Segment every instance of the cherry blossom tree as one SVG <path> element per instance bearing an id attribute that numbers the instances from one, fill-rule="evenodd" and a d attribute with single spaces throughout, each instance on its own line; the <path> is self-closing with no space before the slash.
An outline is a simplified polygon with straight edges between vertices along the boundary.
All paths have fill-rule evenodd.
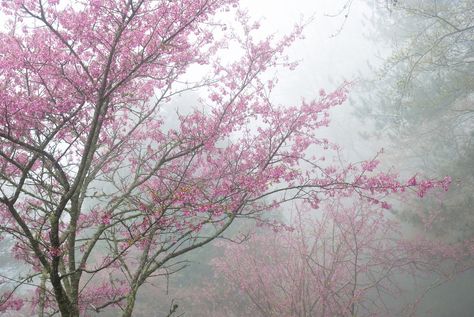
<path id="1" fill-rule="evenodd" d="M 345 102 L 348 83 L 327 94 L 323 89 L 315 99 L 285 106 L 274 104 L 270 95 L 277 82 L 269 72 L 277 67 L 294 67 L 283 51 L 302 34 L 302 26 L 296 26 L 293 32 L 280 38 L 256 35 L 259 25 L 250 21 L 246 13 L 238 8 L 238 0 L 127 0 L 62 1 L 54 0 L 2 1 L 1 11 L 8 22 L 0 34 L 0 225 L 2 238 L 13 244 L 11 255 L 25 266 L 27 271 L 13 277 L 2 273 L 3 295 L 0 306 L 3 311 L 24 307 L 39 315 L 76 316 L 118 307 L 124 316 L 132 316 L 138 289 L 155 276 L 179 270 L 182 256 L 222 235 L 237 218 L 257 218 L 288 200 L 304 200 L 316 206 L 327 197 L 357 195 L 379 205 L 387 194 L 411 188 L 422 195 L 433 186 L 447 186 L 448 180 L 399 182 L 394 174 L 376 171 L 377 160 L 353 164 L 338 163 L 336 146 L 318 136 L 318 129 L 329 124 L 328 109 Z M 180 93 L 198 90 L 201 97 L 195 104 L 174 108 L 170 105 Z M 232 28 L 219 21 L 225 14 L 235 17 L 239 25 Z M 197 80 L 190 80 L 189 70 L 206 74 Z M 221 58 L 231 48 L 236 59 Z"/>
<path id="2" fill-rule="evenodd" d="M 472 241 L 449 244 L 424 238 L 409 239 L 403 235 L 399 224 L 382 208 L 366 203 L 343 203 L 339 202 L 325 205 L 318 217 L 307 211 L 297 211 L 292 222 L 292 229 L 275 232 L 268 230 L 257 230 L 253 238 L 242 243 L 220 243 L 225 253 L 213 260 L 216 276 L 221 282 L 208 284 L 210 291 L 193 297 L 201 307 L 202 316 L 395 316 L 416 316 L 418 305 L 429 290 L 449 280 L 458 274 L 472 267 Z M 410 295 L 409 301 L 404 295 L 407 291 Z"/>

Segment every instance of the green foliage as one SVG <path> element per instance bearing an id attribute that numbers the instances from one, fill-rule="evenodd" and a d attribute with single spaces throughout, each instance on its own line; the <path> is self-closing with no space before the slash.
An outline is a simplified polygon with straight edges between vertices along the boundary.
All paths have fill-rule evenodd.
<path id="1" fill-rule="evenodd" d="M 360 111 L 361 117 L 369 117 L 375 120 L 379 134 L 390 137 L 395 149 L 409 149 L 405 151 L 395 150 L 396 160 L 405 164 L 406 168 L 415 167 L 430 176 L 440 177 L 449 174 L 454 180 L 454 184 L 448 196 L 444 199 L 441 208 L 439 203 L 433 202 L 426 212 L 431 212 L 435 209 L 441 210 L 441 219 L 435 227 L 437 233 L 469 235 L 474 234 L 474 219 L 471 215 L 473 210 L 472 193 L 474 185 L 474 77 L 474 3 L 470 0 L 441 1 L 433 0 L 406 0 L 392 5 L 390 10 L 383 9 L 378 12 L 378 20 L 375 24 L 378 31 L 377 40 L 384 39 L 392 49 L 392 53 L 378 70 L 376 78 L 369 83 L 372 94 L 364 99 Z"/>

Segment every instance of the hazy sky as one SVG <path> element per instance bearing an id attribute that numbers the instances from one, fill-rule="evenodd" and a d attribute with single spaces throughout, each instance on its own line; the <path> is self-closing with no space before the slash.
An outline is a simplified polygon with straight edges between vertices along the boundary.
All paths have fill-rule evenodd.
<path id="1" fill-rule="evenodd" d="M 289 51 L 291 58 L 301 61 L 299 66 L 294 72 L 286 71 L 280 72 L 278 89 L 275 89 L 273 98 L 284 104 L 298 102 L 303 97 L 309 99 L 315 97 L 320 88 L 330 90 L 338 86 L 346 80 L 356 83 L 351 94 L 353 97 L 357 92 L 357 81 L 369 73 L 368 63 L 379 64 L 381 52 L 387 52 L 382 43 L 375 44 L 374 40 L 369 38 L 374 30 L 368 21 L 374 13 L 365 1 L 353 1 L 349 11 L 343 9 L 348 0 L 295 0 L 291 1 L 277 0 L 244 0 L 240 3 L 248 9 L 252 17 L 261 18 L 262 32 L 282 34 L 289 32 L 294 24 L 302 19 L 314 18 L 304 31 L 305 39 L 297 41 Z M 375 154 L 381 145 L 366 142 L 359 137 L 360 123 L 353 114 L 354 110 L 353 105 L 350 101 L 332 112 L 332 120 L 329 130 L 325 132 L 333 140 L 342 145 L 347 156 L 352 159 L 358 159 L 367 158 Z M 377 5 L 377 1 L 372 1 L 371 6 Z"/>

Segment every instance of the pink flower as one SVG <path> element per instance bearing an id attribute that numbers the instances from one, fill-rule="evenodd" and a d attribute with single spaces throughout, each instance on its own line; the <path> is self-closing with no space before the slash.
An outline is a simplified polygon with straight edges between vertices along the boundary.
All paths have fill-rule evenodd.
<path id="1" fill-rule="evenodd" d="M 414 176 L 408 180 L 407 185 L 410 186 L 416 186 L 417 184 L 416 175 Z"/>

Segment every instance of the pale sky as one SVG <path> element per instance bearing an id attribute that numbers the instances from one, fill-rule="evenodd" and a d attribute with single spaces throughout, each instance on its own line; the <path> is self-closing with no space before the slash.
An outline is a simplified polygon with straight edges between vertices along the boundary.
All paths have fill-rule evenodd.
<path id="1" fill-rule="evenodd" d="M 290 1 L 280 0 L 241 0 L 241 6 L 248 8 L 251 17 L 262 18 L 261 24 L 263 32 L 282 34 L 289 31 L 295 23 L 304 18 L 314 17 L 313 22 L 307 26 L 304 33 L 305 39 L 297 41 L 290 50 L 290 57 L 300 61 L 299 67 L 294 71 L 285 71 L 280 73 L 279 86 L 274 91 L 274 98 L 283 104 L 299 102 L 302 97 L 308 99 L 315 97 L 320 88 L 330 90 L 338 86 L 345 80 L 356 81 L 370 72 L 368 64 L 380 64 L 380 55 L 386 55 L 389 51 L 380 43 L 375 44 L 373 40 L 368 38 L 373 30 L 368 21 L 373 13 L 370 7 L 363 1 L 353 1 L 349 11 L 343 9 L 348 0 L 294 0 Z M 353 106 L 349 100 L 342 106 L 332 112 L 332 121 L 329 129 L 325 133 L 329 138 L 342 146 L 348 158 L 352 160 L 365 159 L 369 158 L 376 153 L 381 146 L 361 139 L 358 134 L 360 123 L 353 114 L 354 110 Z M 350 95 L 355 96 L 357 92 L 357 84 Z M 342 11 L 341 15 L 333 16 Z M 372 5 L 378 4 L 374 0 Z M 347 20 L 343 17 L 348 14 Z"/>

